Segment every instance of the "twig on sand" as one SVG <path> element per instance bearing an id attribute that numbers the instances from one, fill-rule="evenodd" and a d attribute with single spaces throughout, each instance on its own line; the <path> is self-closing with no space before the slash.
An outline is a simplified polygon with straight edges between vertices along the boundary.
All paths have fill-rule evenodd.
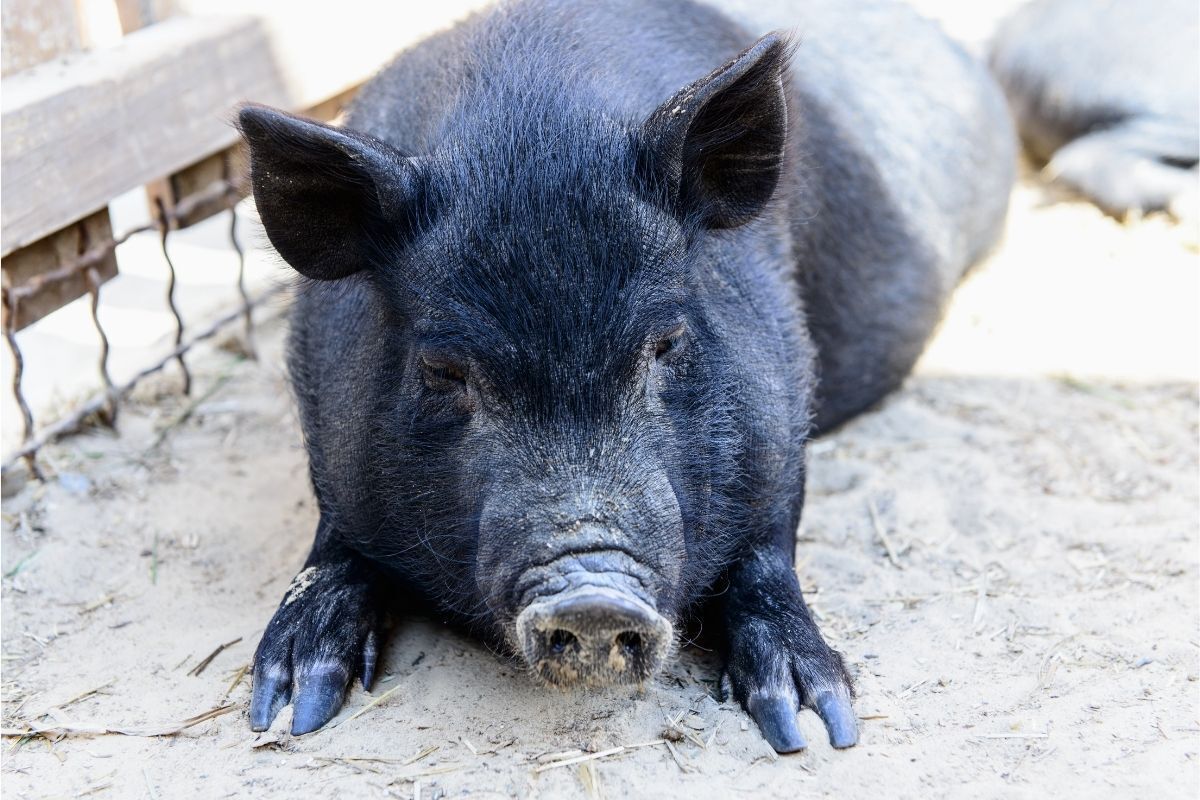
<path id="1" fill-rule="evenodd" d="M 979 581 L 972 621 L 972 633 L 977 633 L 980 629 L 981 624 L 983 620 L 988 588 L 988 583 L 987 568 L 985 567 L 980 573 Z"/>
<path id="2" fill-rule="evenodd" d="M 440 745 L 432 745 L 424 748 L 416 754 L 408 759 L 401 762 L 402 766 L 407 766 L 423 759 L 439 749 Z"/>
<path id="3" fill-rule="evenodd" d="M 194 677 L 200 675 L 218 655 L 226 649 L 241 641 L 242 637 L 239 636 L 234 640 L 217 646 L 209 655 L 190 670 L 187 674 Z"/>
<path id="4" fill-rule="evenodd" d="M 466 765 L 455 763 L 430 767 L 412 772 L 400 774 L 396 776 L 389 781 L 389 785 L 407 781 L 412 781 L 423 777 L 447 773 L 457 771 L 465 768 Z"/>
<path id="5" fill-rule="evenodd" d="M 117 597 L 116 593 L 109 593 L 81 607 L 80 614 L 88 614 L 112 602 Z"/>
<path id="6" fill-rule="evenodd" d="M 313 755 L 314 760 L 351 764 L 360 762 L 367 763 L 377 763 L 404 766 L 408 766 L 423 759 L 439 749 L 440 745 L 433 745 L 424 748 L 414 755 L 406 759 L 367 755 L 351 755 L 337 756 Z"/>
<path id="7" fill-rule="evenodd" d="M 106 779 L 102 779 L 76 792 L 75 797 L 78 798 L 112 787 L 112 782 Z"/>
<path id="8" fill-rule="evenodd" d="M 155 723 L 127 726 L 119 726 L 90 723 L 78 723 L 58 721 L 44 725 L 26 722 L 24 728 L 0 728 L 0 735 L 21 737 L 33 734 L 86 735 L 98 735 L 115 734 L 140 737 L 149 737 L 172 736 L 186 729 L 228 713 L 235 709 L 235 705 L 229 704 L 215 708 L 179 722 Z"/>
<path id="9" fill-rule="evenodd" d="M 23 568 L 27 566 L 39 552 L 41 549 L 35 550 L 20 559 L 11 569 L 4 573 L 3 577 L 6 579 L 14 577 L 21 572 Z"/>
<path id="10" fill-rule="evenodd" d="M 148 794 L 151 800 L 157 800 L 157 795 L 155 791 L 147 769 L 144 766 L 142 770 L 145 781 Z"/>
<path id="11" fill-rule="evenodd" d="M 113 684 L 115 680 L 110 680 L 101 685 L 89 690 L 83 692 L 67 700 L 52 707 L 54 709 L 61 709 L 80 701 L 107 688 Z M 48 710 L 42 714 L 49 713 L 50 709 L 46 709 Z"/>
<path id="12" fill-rule="evenodd" d="M 533 769 L 536 774 L 552 769 L 612 756 L 639 748 L 668 743 L 665 739 L 657 739 L 651 741 L 613 747 L 605 750 L 543 764 Z"/>
<path id="13" fill-rule="evenodd" d="M 371 701 L 339 724 L 345 724 L 357 718 L 371 709 L 388 699 L 400 689 L 402 688 L 403 684 L 399 684 Z"/>
<path id="14" fill-rule="evenodd" d="M 580 781 L 588 795 L 593 800 L 600 800 L 601 794 L 599 778 L 591 762 L 587 762 L 579 764 L 578 774 Z"/>
<path id="15" fill-rule="evenodd" d="M 683 772 L 687 773 L 693 771 L 693 767 L 684 758 L 672 742 L 668 740 L 666 744 L 669 752 L 679 769 Z"/>
<path id="16" fill-rule="evenodd" d="M 977 734 L 974 738 L 999 740 L 1004 739 L 1045 739 L 1049 738 L 1049 733 L 985 733 L 981 734 Z"/>
<path id="17" fill-rule="evenodd" d="M 165 424 L 157 433 L 152 443 L 146 452 L 152 452 L 160 447 L 170 433 L 178 427 L 188 421 L 200 405 L 208 400 L 232 378 L 232 372 L 226 369 L 206 391 L 193 399 L 176 415 Z"/>
<path id="18" fill-rule="evenodd" d="M 880 520 L 873 500 L 868 497 L 866 505 L 873 527 L 877 536 L 883 545 L 885 549 L 888 559 L 894 567 L 901 570 L 905 569 L 899 561 L 897 553 L 885 529 Z"/>
<path id="19" fill-rule="evenodd" d="M 1036 694 L 1049 686 L 1057 669 L 1055 658 L 1063 647 L 1077 637 L 1075 633 L 1059 640 L 1049 648 L 1039 667 L 1038 680 L 1030 696 Z"/>
<path id="20" fill-rule="evenodd" d="M 241 682 L 249 668 L 250 665 L 248 661 L 240 667 L 223 694 L 221 698 L 223 702 Z"/>

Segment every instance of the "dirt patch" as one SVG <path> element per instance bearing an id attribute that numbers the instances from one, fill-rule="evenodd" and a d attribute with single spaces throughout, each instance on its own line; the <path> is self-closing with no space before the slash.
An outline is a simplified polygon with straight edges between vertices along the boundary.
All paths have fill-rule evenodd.
<path id="1" fill-rule="evenodd" d="M 919 372 L 885 406 L 811 446 L 810 496 L 798 542 L 799 572 L 822 627 L 857 676 L 862 743 L 851 751 L 832 752 L 812 711 L 801 715 L 808 751 L 776 758 L 738 707 L 712 699 L 717 666 L 709 654 L 687 649 L 660 679 L 642 689 L 572 695 L 540 687 L 518 666 L 427 620 L 403 620 L 385 647 L 376 700 L 355 688 L 337 724 L 300 739 L 286 735 L 289 711 L 262 737 L 249 732 L 247 666 L 263 627 L 302 564 L 316 521 L 294 414 L 281 370 L 279 321 L 261 331 L 259 365 L 214 349 L 196 363 L 197 396 L 222 383 L 196 407 L 170 395 L 125 410 L 119 438 L 97 432 L 48 450 L 57 482 L 27 487 L 3 504 L 3 613 L 4 724 L 135 726 L 177 722 L 232 703 L 232 710 L 162 739 L 110 734 L 6 738 L 2 778 L 9 797 L 96 796 L 561 796 L 724 798 L 742 792 L 764 796 L 1194 796 L 1200 779 L 1196 327 L 1198 314 L 1195 234 L 1156 219 L 1124 227 L 1082 204 L 1042 206 L 1038 189 L 1017 191 L 1009 237 L 1000 252 L 965 284 Z M 229 644 L 200 671 L 196 667 L 221 644 Z"/>

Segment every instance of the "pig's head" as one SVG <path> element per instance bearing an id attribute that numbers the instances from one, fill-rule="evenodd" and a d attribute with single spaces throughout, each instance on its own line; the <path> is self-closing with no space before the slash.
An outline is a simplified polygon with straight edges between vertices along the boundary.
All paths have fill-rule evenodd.
<path id="1" fill-rule="evenodd" d="M 350 533 L 358 550 L 415 578 L 447 607 L 502 636 L 540 678 L 561 685 L 641 682 L 656 672 L 670 652 L 679 615 L 727 564 L 745 526 L 737 501 L 748 446 L 734 413 L 739 351 L 720 334 L 721 307 L 738 288 L 715 289 L 712 275 L 698 275 L 697 255 L 706 239 L 757 217 L 773 195 L 783 159 L 787 111 L 781 81 L 789 47 L 770 35 L 720 69 L 679 91 L 645 120 L 618 120 L 596 111 L 593 99 L 531 89 L 526 76 L 495 77 L 461 98 L 430 153 L 405 154 L 373 138 L 253 106 L 241 110 L 240 126 L 251 147 L 253 190 L 270 242 L 295 269 L 314 282 L 363 282 L 383 318 L 387 341 L 370 343 L 376 372 L 362 377 L 378 403 L 368 410 L 374 493 L 383 495 L 386 521 L 378 534 Z"/>

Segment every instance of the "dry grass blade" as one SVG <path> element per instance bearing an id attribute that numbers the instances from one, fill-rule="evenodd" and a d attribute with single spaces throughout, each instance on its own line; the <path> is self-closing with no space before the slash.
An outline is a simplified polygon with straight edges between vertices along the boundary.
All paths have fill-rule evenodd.
<path id="1" fill-rule="evenodd" d="M 619 746 L 594 753 L 586 754 L 549 763 L 543 764 L 534 769 L 534 773 L 540 773 L 552 769 L 612 756 L 635 749 L 667 743 L 663 738 L 641 743 Z"/>
<path id="2" fill-rule="evenodd" d="M 345 724 L 357 718 L 376 706 L 382 703 L 402 688 L 403 684 L 399 684 L 371 701 L 339 724 Z"/>
<path id="3" fill-rule="evenodd" d="M 194 677 L 200 675 L 218 655 L 226 649 L 240 642 L 243 638 L 239 636 L 235 640 L 219 645 L 204 659 L 200 662 L 190 671 L 187 674 Z"/>
<path id="4" fill-rule="evenodd" d="M 249 669 L 250 664 L 246 663 L 241 666 L 228 686 L 222 696 L 222 701 L 228 698 L 232 692 L 240 683 Z"/>
<path id="5" fill-rule="evenodd" d="M 591 800 L 600 800 L 601 794 L 599 779 L 592 762 L 580 763 L 578 771 L 579 778 L 584 788 Z"/>
<path id="6" fill-rule="evenodd" d="M 702 749 L 706 749 L 706 745 L 694 732 L 683 725 L 682 720 L 686 711 L 682 711 L 680 714 L 673 718 L 669 718 L 667 728 L 664 732 L 664 736 L 667 738 L 668 742 L 679 741 L 685 738 Z"/>
<path id="7" fill-rule="evenodd" d="M 416 754 L 408 759 L 400 763 L 405 766 L 410 765 L 425 758 L 439 749 L 440 745 L 432 745 L 424 748 Z"/>
<path id="8" fill-rule="evenodd" d="M 154 786 L 147 769 L 143 766 L 142 770 L 148 794 L 151 800 L 157 800 L 157 794 L 154 788 Z"/>
<path id="9" fill-rule="evenodd" d="M 112 734 L 141 737 L 150 737 L 171 736 L 199 724 L 233 711 L 236 706 L 229 704 L 215 708 L 179 722 L 126 726 L 117 726 L 89 723 L 57 722 L 45 724 L 27 723 L 25 728 L 0 728 L 0 736 L 27 736 L 33 734 L 80 735 L 103 735 Z"/>
<path id="10" fill-rule="evenodd" d="M 982 734 L 978 734 L 973 738 L 986 739 L 995 739 L 999 740 L 1006 739 L 1045 739 L 1049 738 L 1049 733 L 986 733 Z"/>
<path id="11" fill-rule="evenodd" d="M 680 770 L 686 773 L 692 772 L 694 768 L 679 752 L 674 743 L 668 740 L 666 745 L 672 758 Z"/>
<path id="12" fill-rule="evenodd" d="M 216 378 L 214 382 L 205 392 L 194 398 L 175 416 L 164 425 L 158 432 L 147 452 L 151 452 L 160 447 L 171 432 L 189 420 L 198 407 L 215 395 L 232 377 L 232 372 L 228 370 Z"/>
<path id="13" fill-rule="evenodd" d="M 312 757 L 315 759 L 324 761 L 345 763 L 360 762 L 370 762 L 403 766 L 408 766 L 425 758 L 440 749 L 440 745 L 432 745 L 424 748 L 414 755 L 406 759 L 366 755 L 350 755 L 334 756 L 318 755 Z"/>
<path id="14" fill-rule="evenodd" d="M 463 769 L 465 765 L 456 763 L 430 767 L 412 772 L 400 774 L 393 778 L 389 783 L 393 784 L 401 782 L 415 780 L 423 777 L 447 773 L 457 771 Z"/>
<path id="15" fill-rule="evenodd" d="M 1041 691 L 1048 687 L 1052 681 L 1057 669 L 1056 658 L 1063 647 L 1075 639 L 1077 635 L 1073 634 L 1061 639 L 1051 646 L 1044 657 L 1039 667 L 1038 680 L 1031 695 Z"/>
<path id="16" fill-rule="evenodd" d="M 868 498 L 867 503 L 867 507 L 872 524 L 876 534 L 883 545 L 885 549 L 888 559 L 892 565 L 898 569 L 904 569 L 903 565 L 899 562 L 897 553 L 889 537 L 885 528 L 880 521 L 875 505 L 872 499 Z"/>
<path id="17" fill-rule="evenodd" d="M 111 781 L 100 781 L 84 788 L 75 793 L 74 798 L 82 797 L 113 787 Z"/>
<path id="18" fill-rule="evenodd" d="M 109 680 L 103 684 L 92 689 L 82 692 L 63 702 L 51 707 L 55 709 L 62 709 L 73 704 L 89 697 L 107 688 L 113 684 L 115 680 Z M 48 713 L 50 709 L 46 709 L 48 710 L 42 714 Z"/>
<path id="19" fill-rule="evenodd" d="M 980 573 L 980 575 L 971 627 L 972 632 L 978 632 L 983 621 L 985 607 L 988 590 L 988 575 L 986 566 Z"/>
<path id="20" fill-rule="evenodd" d="M 116 597 L 116 593 L 109 593 L 83 606 L 80 611 L 81 614 L 88 614 L 112 602 Z"/>
<path id="21" fill-rule="evenodd" d="M 398 765 L 406 765 L 412 761 L 393 758 L 363 755 L 359 756 L 335 756 L 315 755 L 312 757 L 316 760 L 340 763 L 376 763 Z"/>

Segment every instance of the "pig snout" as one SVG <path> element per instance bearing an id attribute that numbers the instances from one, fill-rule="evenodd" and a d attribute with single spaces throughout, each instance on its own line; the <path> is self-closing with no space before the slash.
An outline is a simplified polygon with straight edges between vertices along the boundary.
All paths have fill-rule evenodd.
<path id="1" fill-rule="evenodd" d="M 648 604 L 631 593 L 616 589 L 584 584 L 533 601 L 519 614 L 516 622 L 517 634 L 525 660 L 538 676 L 550 684 L 564 686 L 596 686 L 642 682 L 655 674 L 665 662 L 672 639 L 672 625 Z"/>
<path id="2" fill-rule="evenodd" d="M 517 612 L 512 630 L 513 644 L 536 676 L 550 685 L 589 687 L 643 682 L 658 672 L 668 658 L 673 640 L 673 626 L 657 606 L 655 573 L 630 555 L 614 549 L 588 552 L 567 552 L 547 564 L 526 570 L 516 582 Z"/>

